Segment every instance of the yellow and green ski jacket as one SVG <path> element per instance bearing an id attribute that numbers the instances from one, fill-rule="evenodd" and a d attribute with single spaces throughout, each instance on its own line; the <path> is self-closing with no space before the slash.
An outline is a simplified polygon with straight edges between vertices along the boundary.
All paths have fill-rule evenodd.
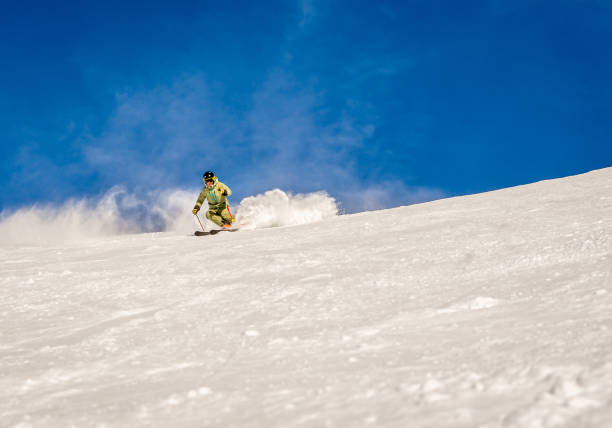
<path id="1" fill-rule="evenodd" d="M 213 186 L 210 188 L 205 185 L 201 191 L 197 200 L 196 205 L 197 207 L 201 207 L 206 198 L 210 209 L 224 208 L 225 205 L 229 206 L 227 199 L 232 193 L 230 188 L 223 183 L 215 179 Z M 222 194 L 226 191 L 226 195 Z"/>

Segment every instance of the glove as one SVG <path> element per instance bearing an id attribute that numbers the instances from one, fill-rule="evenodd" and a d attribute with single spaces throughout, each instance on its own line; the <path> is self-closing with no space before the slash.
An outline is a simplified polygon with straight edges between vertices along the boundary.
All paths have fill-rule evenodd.
<path id="1" fill-rule="evenodd" d="M 228 196 L 228 194 L 227 190 L 224 190 L 222 193 L 223 196 Z"/>
<path id="2" fill-rule="evenodd" d="M 195 205 L 192 211 L 193 214 L 196 215 L 200 209 L 200 207 L 196 205 L 196 207 Z"/>

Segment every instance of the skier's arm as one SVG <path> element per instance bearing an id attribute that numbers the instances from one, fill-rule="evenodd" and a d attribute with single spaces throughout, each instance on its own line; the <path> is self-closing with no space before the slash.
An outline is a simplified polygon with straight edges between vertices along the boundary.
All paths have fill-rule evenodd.
<path id="1" fill-rule="evenodd" d="M 193 209 L 193 213 L 196 214 L 200 209 L 203 203 L 206 196 L 206 187 L 204 187 L 200 193 L 195 205 Z"/>
<path id="2" fill-rule="evenodd" d="M 231 195 L 232 193 L 231 189 L 226 185 L 224 184 L 222 184 L 222 195 L 227 197 Z"/>

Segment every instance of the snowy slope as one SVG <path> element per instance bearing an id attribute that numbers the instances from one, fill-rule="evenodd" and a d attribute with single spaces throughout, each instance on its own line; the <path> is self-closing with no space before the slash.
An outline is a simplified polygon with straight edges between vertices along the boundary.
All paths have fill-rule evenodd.
<path id="1" fill-rule="evenodd" d="M 0 425 L 27 427 L 105 426 L 250 427 L 502 427 L 612 427 L 612 167 L 586 174 L 488 193 L 387 210 L 339 217 L 304 225 L 241 231 L 200 238 L 188 236 L 189 231 L 119 236 L 59 245 L 0 247 Z"/>

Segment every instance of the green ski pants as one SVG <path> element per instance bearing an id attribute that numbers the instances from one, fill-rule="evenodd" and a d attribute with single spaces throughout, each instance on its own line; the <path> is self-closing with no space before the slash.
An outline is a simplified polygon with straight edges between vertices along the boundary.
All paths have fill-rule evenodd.
<path id="1" fill-rule="evenodd" d="M 227 204 L 223 203 L 216 206 L 210 206 L 206 214 L 206 218 L 210 220 L 219 226 L 222 226 L 224 221 L 231 224 L 233 222 L 233 218 L 230 213 L 229 208 Z"/>

